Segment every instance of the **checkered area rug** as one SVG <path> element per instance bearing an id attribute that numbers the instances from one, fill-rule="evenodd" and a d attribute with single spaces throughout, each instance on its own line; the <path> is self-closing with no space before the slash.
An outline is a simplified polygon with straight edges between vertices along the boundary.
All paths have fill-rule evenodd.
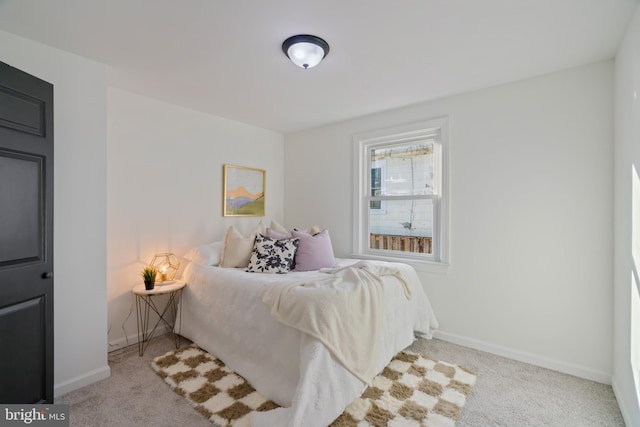
<path id="1" fill-rule="evenodd" d="M 432 360 L 426 356 L 409 352 L 402 352 L 396 355 L 359 398 L 355 399 L 333 423 L 330 427 L 408 427 L 412 426 L 431 427 L 450 427 L 455 425 L 476 378 L 475 374 L 459 366 Z M 175 392 L 186 398 L 199 412 L 221 427 L 248 427 L 250 415 L 253 411 L 268 411 L 279 406 L 261 396 L 246 380 L 231 370 L 221 361 L 195 345 L 191 345 L 155 358 L 152 363 L 153 368 Z"/>

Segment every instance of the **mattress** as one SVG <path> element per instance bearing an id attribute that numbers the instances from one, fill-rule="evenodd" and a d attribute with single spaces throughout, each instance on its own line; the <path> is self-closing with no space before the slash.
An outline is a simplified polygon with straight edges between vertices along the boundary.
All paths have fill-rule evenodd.
<path id="1" fill-rule="evenodd" d="M 252 414 L 252 427 L 292 426 L 323 427 L 331 423 L 351 401 L 362 393 L 366 385 L 339 362 L 321 341 L 274 319 L 260 297 L 261 289 L 269 284 L 326 280 L 330 273 L 324 271 L 292 272 L 283 275 L 246 272 L 242 269 L 216 267 L 190 263 L 184 271 L 183 278 L 188 285 L 183 289 L 181 311 L 176 323 L 176 331 L 217 357 L 252 384 L 258 392 L 282 407 L 274 410 Z M 399 268 L 411 289 L 411 298 L 407 299 L 404 288 L 394 276 L 383 276 L 384 306 L 377 353 L 368 356 L 375 358 L 377 370 L 382 370 L 394 355 L 411 344 L 416 334 L 430 339 L 437 324 L 431 305 L 413 268 L 405 264 L 374 261 Z M 338 259 L 338 267 L 344 267 L 357 263 L 352 259 Z"/>

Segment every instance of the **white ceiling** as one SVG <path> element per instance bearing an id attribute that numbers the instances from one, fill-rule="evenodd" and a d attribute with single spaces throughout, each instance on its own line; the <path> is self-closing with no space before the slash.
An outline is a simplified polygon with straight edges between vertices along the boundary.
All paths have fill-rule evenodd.
<path id="1" fill-rule="evenodd" d="M 533 76 L 613 57 L 638 0 L 215 0 L 0 0 L 0 29 L 108 64 L 110 85 L 227 118 L 287 133 Z M 295 66 L 282 54 L 281 43 L 290 36 L 303 33 L 321 36 L 331 45 L 330 53 L 320 65 L 308 71 Z"/>

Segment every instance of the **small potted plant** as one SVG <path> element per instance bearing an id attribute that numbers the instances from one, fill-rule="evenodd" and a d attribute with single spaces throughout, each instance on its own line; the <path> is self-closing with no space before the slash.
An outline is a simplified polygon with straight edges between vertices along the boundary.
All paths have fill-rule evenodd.
<path id="1" fill-rule="evenodd" d="M 144 282 L 146 291 L 147 290 L 151 290 L 154 288 L 157 271 L 155 268 L 151 267 L 145 267 L 142 271 L 141 275 L 142 275 Z"/>

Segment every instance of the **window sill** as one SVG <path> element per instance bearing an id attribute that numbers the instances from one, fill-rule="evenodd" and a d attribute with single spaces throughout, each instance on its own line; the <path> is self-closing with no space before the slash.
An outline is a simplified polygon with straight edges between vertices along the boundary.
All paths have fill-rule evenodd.
<path id="1" fill-rule="evenodd" d="M 362 259 L 366 259 L 404 263 L 410 265 L 418 272 L 430 273 L 444 275 L 448 274 L 450 264 L 441 262 L 425 261 L 408 258 L 394 257 L 357 254 L 351 254 L 349 258 Z"/>

